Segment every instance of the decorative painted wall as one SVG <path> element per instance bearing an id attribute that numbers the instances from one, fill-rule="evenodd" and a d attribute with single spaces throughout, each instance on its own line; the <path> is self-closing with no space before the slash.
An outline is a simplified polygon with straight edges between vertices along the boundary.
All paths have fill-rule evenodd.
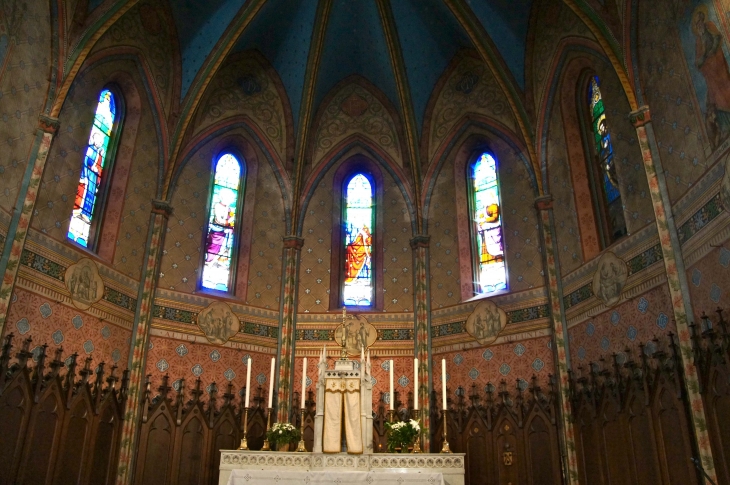
<path id="1" fill-rule="evenodd" d="M 340 270 L 331 266 L 333 218 L 332 212 L 333 200 L 333 177 L 339 166 L 356 152 L 352 152 L 342 157 L 342 161 L 333 164 L 317 185 L 306 207 L 302 233 L 304 244 L 301 254 L 298 312 L 325 312 L 329 310 L 330 294 L 336 288 L 330 288 L 330 272 Z M 375 263 L 376 271 L 383 271 L 383 287 L 375 290 L 383 293 L 383 312 L 406 312 L 413 309 L 413 300 L 412 251 L 409 244 L 412 235 L 411 222 L 407 207 L 401 191 L 392 176 L 381 166 L 383 181 L 383 227 L 375 229 L 382 232 L 383 260 Z"/>
<path id="2" fill-rule="evenodd" d="M 247 117 L 256 128 L 257 135 L 266 140 L 280 160 L 285 160 L 293 148 L 291 139 L 291 116 L 285 96 L 280 90 L 280 82 L 275 71 L 255 52 L 239 53 L 229 59 L 217 73 L 205 93 L 195 117 L 193 132 L 197 134 L 214 125 L 232 117 L 243 115 Z"/>
<path id="3" fill-rule="evenodd" d="M 730 244 L 726 242 L 719 247 L 712 249 L 708 254 L 687 269 L 687 275 L 692 304 L 695 315 L 693 321 L 699 325 L 702 311 L 716 321 L 717 316 L 715 312 L 717 308 L 725 309 L 724 317 L 726 321 L 730 321 Z"/>
<path id="4" fill-rule="evenodd" d="M 638 344 L 647 342 L 657 337 L 665 335 L 670 332 L 677 332 L 673 320 L 671 302 L 666 282 L 646 293 L 623 302 L 612 308 L 593 316 L 587 321 L 571 327 L 568 332 L 570 341 L 571 364 L 574 370 L 581 366 L 586 369 L 589 362 L 597 362 L 602 356 L 608 361 L 600 365 L 612 365 L 611 355 L 619 353 L 619 361 L 627 359 L 626 348 L 631 349 L 633 358 L 637 358 L 639 351 Z M 653 352 L 650 345 L 647 351 Z"/>
<path id="5" fill-rule="evenodd" d="M 53 357 L 57 349 L 62 347 L 64 358 L 74 353 L 79 355 L 78 364 L 82 365 L 87 356 L 92 358 L 92 369 L 101 362 L 105 362 L 108 370 L 112 365 L 116 365 L 121 369 L 115 374 L 120 378 L 122 370 L 127 368 L 127 358 L 129 351 L 131 331 L 71 306 L 70 303 L 58 303 L 43 296 L 16 287 L 9 311 L 5 335 L 11 333 L 15 335 L 15 345 L 20 346 L 20 341 L 30 337 L 34 340 L 30 347 L 34 351 L 39 346 L 48 345 L 47 355 Z"/>
<path id="6" fill-rule="evenodd" d="M 136 65 L 130 60 L 118 60 L 97 65 L 81 74 L 73 85 L 59 118 L 62 127 L 53 143 L 42 181 L 32 226 L 58 241 L 65 242 L 90 131 L 99 94 L 104 87 L 116 80 L 120 95 L 126 102 L 125 123 L 117 134 L 121 136 L 113 163 L 105 174 L 111 184 L 106 205 L 106 212 L 94 215 L 101 220 L 99 254 L 106 262 L 130 277 L 139 279 L 146 245 L 151 206 L 150 201 L 155 197 L 159 172 L 159 155 L 154 116 Z M 126 186 L 113 183 L 118 179 L 127 182 Z"/>
<path id="7" fill-rule="evenodd" d="M 136 5 L 117 21 L 98 42 L 94 47 L 93 53 L 100 52 L 107 48 L 122 47 L 124 55 L 140 54 L 146 62 L 146 68 L 150 69 L 154 85 L 150 87 L 155 90 L 162 102 L 164 111 L 167 116 L 177 108 L 180 88 L 180 56 L 174 20 L 168 3 L 151 0 L 145 0 Z"/>
<path id="8" fill-rule="evenodd" d="M 456 392 L 459 387 L 463 388 L 467 402 L 473 383 L 481 394 L 485 391 L 490 382 L 498 393 L 501 380 L 506 380 L 508 390 L 513 391 L 518 384 L 525 391 L 534 374 L 537 378 L 538 384 L 547 390 L 548 374 L 554 374 L 553 353 L 550 347 L 550 337 L 540 337 L 519 341 L 460 351 L 453 351 L 443 354 L 435 353 L 433 357 L 435 372 L 433 378 L 435 388 L 440 389 L 441 378 L 440 367 L 442 358 L 447 360 L 447 387 L 450 393 Z M 441 402 L 440 393 L 437 392 L 437 400 L 440 410 Z"/>
<path id="9" fill-rule="evenodd" d="M 253 399 L 254 391 L 260 384 L 263 388 L 263 396 L 268 396 L 271 358 L 272 354 L 258 353 L 227 347 L 159 337 L 152 335 L 150 341 L 146 374 L 151 374 L 152 396 L 157 395 L 157 389 L 164 375 L 169 375 L 170 379 L 169 384 L 177 391 L 179 387 L 178 379 L 185 378 L 186 395 L 193 389 L 197 378 L 201 378 L 201 389 L 207 389 L 213 381 L 217 384 L 219 396 L 226 392 L 228 383 L 232 383 L 234 392 L 238 394 L 246 385 L 247 355 L 252 358 L 251 380 L 252 386 L 251 399 Z"/>
<path id="10" fill-rule="evenodd" d="M 241 245 L 238 250 L 238 267 L 235 297 L 253 306 L 278 309 L 280 294 L 282 239 L 286 232 L 284 210 L 279 183 L 266 157 L 250 141 L 245 130 L 238 128 L 227 133 L 231 138 L 215 138 L 202 146 L 192 154 L 176 180 L 171 203 L 174 211 L 170 218 L 161 264 L 160 287 L 186 293 L 193 293 L 198 290 L 199 268 L 201 264 L 201 249 L 207 225 L 211 169 L 214 157 L 227 148 L 236 148 L 236 136 L 245 138 L 256 157 L 255 168 L 251 159 L 248 163 L 242 217 L 242 221 L 250 221 L 251 225 L 242 228 Z M 243 290 L 240 283 L 246 283 L 247 290 Z"/>
<path id="11" fill-rule="evenodd" d="M 4 1 L 0 16 L 0 91 L 3 95 L 0 104 L 0 129 L 2 133 L 3 156 L 0 162 L 0 176 L 4 180 L 0 192 L 0 208 L 8 213 L 14 207 L 22 179 L 27 166 L 29 147 L 34 137 L 38 122 L 38 117 L 44 107 L 49 84 L 48 79 L 49 68 L 51 64 L 51 36 L 50 15 L 47 4 L 36 2 L 24 2 L 20 0 Z"/>
<path id="12" fill-rule="evenodd" d="M 710 22 L 723 32 L 712 2 L 700 1 L 674 3 L 662 9 L 652 8 L 651 2 L 639 2 L 638 9 L 638 65 L 645 101 L 651 108 L 654 128 L 667 179 L 667 186 L 671 200 L 676 201 L 708 170 L 711 153 L 723 144 L 729 133 L 717 124 L 722 122 L 722 113 L 719 117 L 707 110 L 708 90 L 705 75 L 697 66 L 698 38 L 691 20 L 696 13 L 696 6 L 702 4 L 707 13 L 706 23 Z M 726 43 L 725 39 L 719 49 L 725 55 L 713 58 L 718 70 L 717 76 L 728 76 L 726 63 L 724 75 L 722 71 L 722 59 L 728 56 Z M 709 90 L 720 101 L 728 96 L 727 86 L 718 86 Z M 712 61 L 706 67 L 711 69 Z"/>

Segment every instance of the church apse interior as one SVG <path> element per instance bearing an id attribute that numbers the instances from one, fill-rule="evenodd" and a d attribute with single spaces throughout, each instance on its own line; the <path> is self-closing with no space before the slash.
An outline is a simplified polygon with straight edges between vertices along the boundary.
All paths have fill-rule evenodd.
<path id="1" fill-rule="evenodd" d="M 261 450 L 267 428 L 275 422 L 295 424 L 309 452 L 316 440 L 318 361 L 325 347 L 330 365 L 344 352 L 358 362 L 366 350 L 371 363 L 373 456 L 387 450 L 388 422 L 419 419 L 421 451 L 464 453 L 465 484 L 730 484 L 730 312 L 730 6 L 712 0 L 0 0 L 0 484 L 217 484 L 222 450 L 237 449 L 245 433 L 250 450 Z"/>

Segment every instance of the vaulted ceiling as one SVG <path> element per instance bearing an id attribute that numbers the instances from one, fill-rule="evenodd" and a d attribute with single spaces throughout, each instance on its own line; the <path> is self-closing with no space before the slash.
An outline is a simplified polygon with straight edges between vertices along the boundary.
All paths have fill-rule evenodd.
<path id="1" fill-rule="evenodd" d="M 307 74 L 307 63 L 316 26 L 324 26 L 323 42 L 320 47 L 319 63 L 310 70 L 313 84 L 313 105 L 315 109 L 333 86 L 350 75 L 360 75 L 378 87 L 395 106 L 399 106 L 398 85 L 391 60 L 393 52 L 403 60 L 415 119 L 420 131 L 429 97 L 439 77 L 459 49 L 473 47 L 469 37 L 444 0 L 393 0 L 390 5 L 397 35 L 392 40 L 386 35 L 383 16 L 375 0 L 333 0 L 325 15 L 318 15 L 318 2 L 314 0 L 267 0 L 255 14 L 234 45 L 231 52 L 256 49 L 264 55 L 281 77 L 291 104 L 295 124 L 298 120 Z M 182 65 L 181 96 L 185 97 L 214 49 L 219 48 L 222 37 L 246 8 L 246 0 L 176 0 L 170 2 L 178 33 Z M 485 29 L 520 89 L 524 88 L 525 50 L 528 24 L 532 0 L 472 0 L 467 3 L 470 13 Z"/>

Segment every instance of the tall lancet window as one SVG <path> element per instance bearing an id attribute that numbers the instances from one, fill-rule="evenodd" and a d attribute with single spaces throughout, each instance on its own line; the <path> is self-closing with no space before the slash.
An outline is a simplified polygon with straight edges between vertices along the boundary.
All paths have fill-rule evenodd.
<path id="1" fill-rule="evenodd" d="M 588 98 L 592 132 L 593 136 L 592 143 L 595 155 L 595 162 L 589 171 L 595 200 L 596 205 L 599 210 L 600 227 L 604 247 L 611 244 L 627 232 L 619 186 L 614 158 L 614 154 L 606 117 L 605 108 L 600 89 L 600 82 L 597 76 L 590 77 L 588 88 Z"/>
<path id="2" fill-rule="evenodd" d="M 373 185 L 368 177 L 361 173 L 357 173 L 346 182 L 344 194 L 344 243 L 345 247 L 344 270 L 344 281 L 342 290 L 343 304 L 347 306 L 366 307 L 372 306 L 374 296 L 373 263 L 372 256 L 373 250 L 374 202 Z"/>
<path id="3" fill-rule="evenodd" d="M 475 278 L 474 286 L 476 294 L 487 294 L 507 288 L 507 281 L 504 251 L 501 212 L 501 208 L 496 160 L 490 153 L 484 152 L 479 155 L 469 168 L 469 174 L 471 198 L 470 214 L 472 219 L 474 268 Z"/>
<path id="4" fill-rule="evenodd" d="M 114 139 L 117 133 L 120 120 L 120 110 L 114 95 L 109 89 L 105 89 L 100 92 L 94 119 L 85 153 L 69 226 L 67 238 L 87 248 L 92 244 L 98 224 L 99 214 L 103 203 L 104 188 L 108 179 L 107 174 L 112 160 L 110 153 L 114 147 Z"/>
<path id="5" fill-rule="evenodd" d="M 210 202 L 209 219 L 204 246 L 204 257 L 201 284 L 202 288 L 228 292 L 232 286 L 234 253 L 237 248 L 238 225 L 241 210 L 239 204 L 243 190 L 243 168 L 237 157 L 230 153 L 224 153 L 216 160 Z"/>

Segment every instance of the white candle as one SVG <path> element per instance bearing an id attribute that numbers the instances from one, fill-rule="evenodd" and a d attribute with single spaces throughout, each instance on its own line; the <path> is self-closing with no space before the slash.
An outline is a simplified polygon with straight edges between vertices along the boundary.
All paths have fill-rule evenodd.
<path id="1" fill-rule="evenodd" d="M 394 384 L 393 378 L 393 374 L 394 366 L 392 358 L 389 362 L 389 380 L 390 402 L 390 409 L 393 410 L 395 409 Z"/>
<path id="2" fill-rule="evenodd" d="M 418 385 L 419 373 L 419 361 L 417 357 L 414 360 L 414 410 L 419 410 L 419 389 Z"/>
<path id="3" fill-rule="evenodd" d="M 447 410 L 447 403 L 446 382 L 446 363 L 445 359 L 442 359 L 442 398 L 443 410 Z"/>
<path id="4" fill-rule="evenodd" d="M 268 408 L 272 408 L 273 400 L 274 379 L 275 363 L 275 357 L 272 357 L 271 361 L 271 365 L 269 385 L 268 406 Z"/>
<path id="5" fill-rule="evenodd" d="M 306 380 L 307 374 L 306 376 L 307 368 L 307 360 L 306 356 L 303 360 L 302 382 L 301 399 L 301 408 L 305 408 L 305 400 Z"/>
<path id="6" fill-rule="evenodd" d="M 251 374 L 252 360 L 250 356 L 249 357 L 247 367 L 246 387 L 245 400 L 245 407 L 248 408 L 249 406 L 250 388 Z"/>

